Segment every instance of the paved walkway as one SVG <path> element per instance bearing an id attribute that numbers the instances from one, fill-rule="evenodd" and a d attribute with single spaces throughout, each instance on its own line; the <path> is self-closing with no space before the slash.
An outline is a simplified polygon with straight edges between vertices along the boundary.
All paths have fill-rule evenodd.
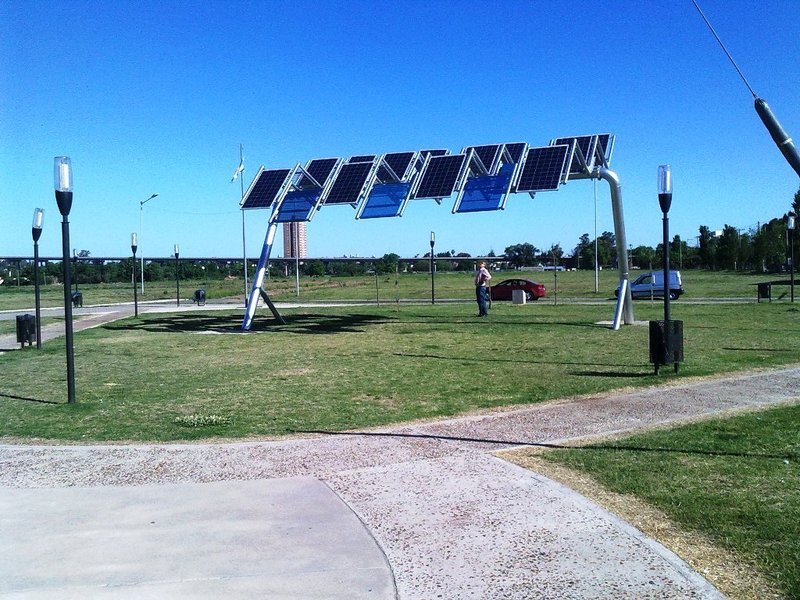
<path id="1" fill-rule="evenodd" d="M 501 460 L 493 452 L 525 444 L 550 443 L 795 401 L 800 380 L 800 367 L 759 374 L 553 403 L 496 413 L 352 434 L 318 435 L 290 440 L 220 444 L 61 446 L 0 446 L 0 598 L 160 598 L 164 597 L 287 598 L 718 598 L 722 595 L 674 554 L 591 502 L 554 481 Z"/>

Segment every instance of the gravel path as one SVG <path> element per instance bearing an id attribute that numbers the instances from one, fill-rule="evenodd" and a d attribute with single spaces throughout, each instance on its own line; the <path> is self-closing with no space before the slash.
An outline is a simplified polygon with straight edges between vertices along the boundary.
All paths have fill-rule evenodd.
<path id="1" fill-rule="evenodd" d="M 796 401 L 800 367 L 620 394 L 609 394 L 505 411 L 369 431 L 273 441 L 214 444 L 62 446 L 0 445 L 0 494 L 3 488 L 59 488 L 71 486 L 132 486 L 159 483 L 204 482 L 310 477 L 324 481 L 363 521 L 385 553 L 393 570 L 399 598 L 660 598 L 719 597 L 718 592 L 677 557 L 636 530 L 560 484 L 496 458 L 493 451 L 529 444 L 556 443 L 583 437 L 618 433 L 711 415 Z"/>

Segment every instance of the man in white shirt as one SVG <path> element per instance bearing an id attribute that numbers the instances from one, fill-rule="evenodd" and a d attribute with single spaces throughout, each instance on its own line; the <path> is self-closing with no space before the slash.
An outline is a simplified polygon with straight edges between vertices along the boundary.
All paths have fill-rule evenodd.
<path id="1" fill-rule="evenodd" d="M 479 317 L 488 317 L 488 311 L 487 306 L 488 294 L 487 283 L 492 277 L 488 270 L 487 270 L 485 262 L 481 261 L 475 277 L 476 295 L 479 311 Z"/>

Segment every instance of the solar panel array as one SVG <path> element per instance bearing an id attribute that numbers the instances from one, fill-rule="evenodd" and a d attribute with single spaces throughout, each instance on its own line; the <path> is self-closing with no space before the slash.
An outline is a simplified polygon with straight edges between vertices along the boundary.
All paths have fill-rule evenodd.
<path id="1" fill-rule="evenodd" d="M 303 168 L 266 170 L 262 166 L 241 202 L 242 209 L 273 208 L 273 220 L 280 222 L 309 221 L 321 205 L 348 204 L 358 208 L 357 218 L 376 218 L 400 216 L 411 198 L 431 198 L 439 201 L 458 192 L 453 212 L 474 212 L 503 209 L 509 193 L 557 190 L 573 174 L 609 164 L 615 136 L 608 134 L 555 138 L 548 146 L 529 148 L 525 142 L 468 146 L 459 154 L 451 155 L 447 149 L 431 149 L 373 155 L 353 155 L 345 161 L 339 158 L 313 159 Z M 578 151 L 582 153 L 586 163 L 585 167 L 574 157 Z"/>
<path id="2" fill-rule="evenodd" d="M 524 164 L 516 185 L 516 192 L 555 191 L 562 182 L 567 167 L 567 159 L 570 153 L 571 145 L 562 144 L 549 146 L 532 148 L 528 149 Z"/>
<path id="3" fill-rule="evenodd" d="M 374 162 L 359 162 L 349 163 L 342 165 L 334 180 L 332 185 L 324 199 L 324 205 L 335 204 L 356 204 L 360 198 L 365 187 L 369 176 L 372 172 Z"/>
<path id="4" fill-rule="evenodd" d="M 414 198 L 443 198 L 451 196 L 462 174 L 467 155 L 461 154 L 455 155 L 431 155 L 426 162 L 419 185 L 414 193 Z"/>
<path id="5" fill-rule="evenodd" d="M 244 197 L 241 203 L 241 209 L 255 209 L 268 208 L 277 198 L 288 178 L 291 170 L 289 169 L 282 169 L 264 170 L 262 167 Z"/>

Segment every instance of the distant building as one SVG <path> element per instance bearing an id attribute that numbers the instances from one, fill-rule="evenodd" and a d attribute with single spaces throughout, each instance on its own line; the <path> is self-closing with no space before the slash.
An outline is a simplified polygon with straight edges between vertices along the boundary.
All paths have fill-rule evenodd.
<path id="1" fill-rule="evenodd" d="M 292 223 L 284 223 L 283 228 L 283 255 L 287 258 L 303 258 L 307 256 L 307 237 L 306 222 L 294 222 Z"/>

